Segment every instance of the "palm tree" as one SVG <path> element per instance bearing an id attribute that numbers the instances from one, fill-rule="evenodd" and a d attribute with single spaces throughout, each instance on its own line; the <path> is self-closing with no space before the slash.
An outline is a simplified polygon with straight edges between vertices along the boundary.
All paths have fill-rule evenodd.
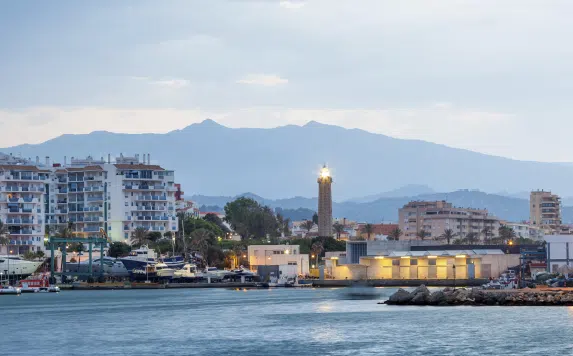
<path id="1" fill-rule="evenodd" d="M 465 238 L 470 245 L 472 245 L 479 241 L 479 236 L 477 233 L 473 232 L 468 232 Z"/>
<path id="2" fill-rule="evenodd" d="M 441 238 L 446 240 L 447 244 L 450 245 L 451 241 L 456 235 L 456 233 L 454 233 L 452 229 L 446 229 L 442 235 L 440 236 Z"/>
<path id="3" fill-rule="evenodd" d="M 399 228 L 395 228 L 390 232 L 389 239 L 390 240 L 398 241 L 403 234 L 403 231 Z"/>
<path id="4" fill-rule="evenodd" d="M 320 242 L 315 242 L 311 247 L 311 253 L 315 256 L 316 260 L 316 265 L 318 268 L 318 260 L 321 253 L 323 252 L 324 248 L 323 244 Z"/>
<path id="5" fill-rule="evenodd" d="M 149 243 L 149 235 L 148 230 L 142 227 L 139 227 L 134 230 L 131 233 L 130 239 L 130 243 L 135 246 L 140 246 L 145 245 Z"/>
<path id="6" fill-rule="evenodd" d="M 333 226 L 334 231 L 336 232 L 337 239 L 340 239 L 341 235 L 344 231 L 344 225 L 340 224 L 341 223 L 336 222 Z"/>
<path id="7" fill-rule="evenodd" d="M 301 225 L 301 227 L 308 231 L 306 232 L 308 233 L 314 226 L 314 222 L 310 220 L 305 220 Z"/>
<path id="8" fill-rule="evenodd" d="M 362 229 L 362 233 L 366 233 L 367 235 L 367 240 L 370 240 L 371 235 L 373 232 L 373 225 L 368 223 L 369 224 L 365 224 Z"/>
<path id="9" fill-rule="evenodd" d="M 418 231 L 417 236 L 419 239 L 423 241 L 427 236 L 428 238 L 428 234 L 429 235 L 427 231 L 423 229 L 422 229 Z"/>
<path id="10" fill-rule="evenodd" d="M 483 234 L 484 238 L 484 242 L 489 242 L 490 238 L 492 235 L 492 228 L 488 226 L 484 226 L 484 227 L 481 232 Z"/>
<path id="11" fill-rule="evenodd" d="M 10 242 L 9 235 L 10 235 L 7 227 L 1 220 L 0 222 L 0 246 L 8 246 Z M 8 255 L 8 250 L 7 253 Z"/>

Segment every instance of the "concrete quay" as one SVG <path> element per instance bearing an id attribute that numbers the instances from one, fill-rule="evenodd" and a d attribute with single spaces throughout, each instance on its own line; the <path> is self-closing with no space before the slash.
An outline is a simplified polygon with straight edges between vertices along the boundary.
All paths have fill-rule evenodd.
<path id="1" fill-rule="evenodd" d="M 456 286 L 475 287 L 481 286 L 489 281 L 486 279 L 434 279 L 372 279 L 367 281 L 368 285 L 376 287 L 417 287 L 421 285 L 425 285 L 431 287 L 452 287 Z M 352 285 L 356 282 L 352 280 L 312 280 L 313 287 L 347 287 Z"/>
<path id="2" fill-rule="evenodd" d="M 263 288 L 266 286 L 261 283 L 184 283 L 171 283 L 167 284 L 155 283 L 133 283 L 127 282 L 125 283 L 117 282 L 115 283 L 79 283 L 58 285 L 62 291 L 85 290 L 120 290 L 143 289 L 177 289 L 186 288 L 191 289 L 204 288 Z"/>

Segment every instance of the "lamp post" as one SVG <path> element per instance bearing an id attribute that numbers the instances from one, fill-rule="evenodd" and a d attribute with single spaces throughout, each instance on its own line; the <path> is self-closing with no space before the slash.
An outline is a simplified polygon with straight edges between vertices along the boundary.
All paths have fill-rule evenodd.
<path id="1" fill-rule="evenodd" d="M 174 235 L 172 238 L 173 250 L 173 255 L 171 256 L 175 256 L 175 243 L 176 239 Z"/>
<path id="2" fill-rule="evenodd" d="M 453 288 L 455 292 L 456 284 L 456 266 L 454 263 L 453 268 L 453 272 L 454 286 Z"/>
<path id="3" fill-rule="evenodd" d="M 8 278 L 8 286 L 10 286 L 10 255 L 14 252 L 11 250 L 9 250 L 8 263 L 8 272 L 7 270 Z"/>

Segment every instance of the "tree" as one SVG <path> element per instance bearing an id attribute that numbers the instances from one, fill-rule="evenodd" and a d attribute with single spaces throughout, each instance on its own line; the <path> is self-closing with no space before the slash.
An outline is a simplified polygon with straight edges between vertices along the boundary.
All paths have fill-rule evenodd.
<path id="1" fill-rule="evenodd" d="M 127 256 L 131 250 L 131 247 L 127 244 L 123 242 L 112 242 L 108 251 L 109 256 L 115 258 Z"/>
<path id="2" fill-rule="evenodd" d="M 450 245 L 451 241 L 456 235 L 456 233 L 454 233 L 452 229 L 446 229 L 442 235 L 440 236 L 441 238 L 446 240 L 447 244 Z"/>
<path id="3" fill-rule="evenodd" d="M 333 228 L 336 234 L 338 240 L 339 239 L 341 238 L 341 235 L 344 231 L 344 225 L 341 224 L 337 222 L 333 225 Z"/>
<path id="4" fill-rule="evenodd" d="M 403 234 L 402 230 L 400 228 L 396 228 L 392 230 L 389 235 L 388 238 L 390 240 L 398 241 Z"/>
<path id="5" fill-rule="evenodd" d="M 290 219 L 288 218 L 284 218 L 282 214 L 278 213 L 277 213 L 276 217 L 279 229 L 279 233 L 284 235 L 285 236 L 290 236 L 291 232 L 290 231 Z"/>
<path id="6" fill-rule="evenodd" d="M 362 233 L 366 233 L 367 235 L 367 240 L 370 240 L 371 236 L 371 235 L 373 232 L 373 228 L 372 224 L 368 224 L 370 223 L 366 224 L 362 227 Z"/>
<path id="7" fill-rule="evenodd" d="M 150 241 L 149 239 L 149 235 L 148 230 L 142 227 L 137 228 L 131 232 L 130 241 L 131 245 L 133 246 L 137 246 L 148 245 Z"/>
<path id="8" fill-rule="evenodd" d="M 478 233 L 474 232 L 470 232 L 466 234 L 465 238 L 467 242 L 471 245 L 475 244 L 479 241 L 479 237 Z"/>
<path id="9" fill-rule="evenodd" d="M 226 234 L 230 232 L 230 229 L 226 226 L 221 218 L 217 215 L 213 213 L 208 213 L 202 218 L 205 220 L 212 223 L 220 228 L 222 232 Z"/>
<path id="10" fill-rule="evenodd" d="M 307 233 L 311 231 L 314 226 L 315 225 L 313 221 L 309 220 L 305 220 L 301 225 L 301 227 L 307 231 Z"/>
<path id="11" fill-rule="evenodd" d="M 508 242 L 513 240 L 516 236 L 515 232 L 512 228 L 505 225 L 501 225 L 498 230 L 498 232 L 500 239 L 503 244 L 508 243 Z"/>
<path id="12" fill-rule="evenodd" d="M 206 263 L 208 263 L 207 257 L 207 253 L 209 248 L 210 242 L 214 237 L 210 231 L 205 229 L 199 229 L 192 232 L 190 236 L 190 241 L 189 245 L 191 249 L 199 253 Z"/>
<path id="13" fill-rule="evenodd" d="M 1 220 L 0 222 L 0 246 L 8 246 L 10 242 L 9 235 L 10 235 L 7 227 Z"/>
<path id="14" fill-rule="evenodd" d="M 419 239 L 423 241 L 427 236 L 428 238 L 428 234 L 429 235 L 427 231 L 423 229 L 422 229 L 417 232 L 417 236 Z"/>
<path id="15" fill-rule="evenodd" d="M 489 242 L 492 235 L 492 228 L 488 226 L 484 226 L 484 227 L 481 231 L 484 237 L 484 242 Z"/>
<path id="16" fill-rule="evenodd" d="M 240 235 L 243 240 L 253 238 L 263 238 L 267 236 L 276 237 L 280 235 L 279 230 L 279 225 L 272 209 L 267 206 L 262 206 L 254 200 L 249 198 L 241 197 L 232 202 L 227 203 L 224 208 L 225 212 L 225 220 L 231 225 L 232 229 Z"/>
<path id="17" fill-rule="evenodd" d="M 318 215 L 315 211 L 312 217 L 312 222 L 317 225 L 318 225 L 319 221 Z"/>
<path id="18" fill-rule="evenodd" d="M 41 260 L 42 259 L 45 257 L 45 253 L 42 251 L 40 250 L 35 253 L 36 258 Z"/>
<path id="19" fill-rule="evenodd" d="M 313 243 L 311 247 L 311 253 L 315 256 L 316 262 L 317 266 L 318 265 L 318 261 L 321 254 L 324 250 L 324 246 L 321 242 L 317 241 L 318 242 Z"/>

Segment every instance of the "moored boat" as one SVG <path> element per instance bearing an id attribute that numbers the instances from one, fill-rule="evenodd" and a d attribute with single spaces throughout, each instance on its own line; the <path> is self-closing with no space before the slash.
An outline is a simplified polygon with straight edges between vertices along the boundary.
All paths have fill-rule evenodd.
<path id="1" fill-rule="evenodd" d="M 21 293 L 21 289 L 10 286 L 0 286 L 0 295 L 20 295 Z"/>
<path id="2" fill-rule="evenodd" d="M 149 249 L 147 246 L 143 246 L 138 249 L 131 251 L 128 256 L 119 259 L 123 264 L 127 270 L 130 274 L 134 269 L 144 269 L 150 265 L 154 265 L 157 263 L 155 251 L 153 249 Z"/>

